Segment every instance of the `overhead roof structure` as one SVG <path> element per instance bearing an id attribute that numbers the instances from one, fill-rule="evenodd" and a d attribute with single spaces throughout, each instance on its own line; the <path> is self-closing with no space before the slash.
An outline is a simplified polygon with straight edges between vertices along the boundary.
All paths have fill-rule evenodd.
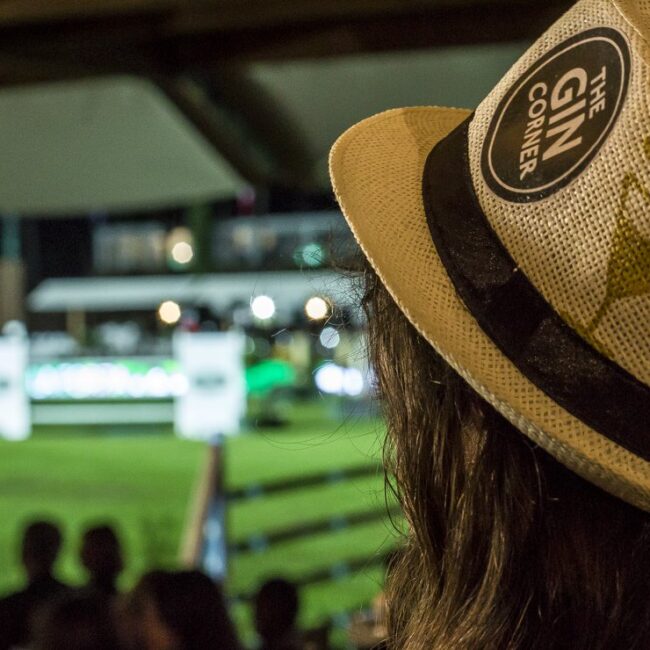
<path id="1" fill-rule="evenodd" d="M 176 207 L 230 198 L 238 193 L 247 184 L 216 149 L 210 146 L 178 108 L 157 86 L 147 79 L 111 76 L 6 88 L 0 88 L 0 213 L 17 213 L 23 216 L 62 215 Z"/>
<path id="2" fill-rule="evenodd" d="M 121 75 L 149 79 L 170 99 L 241 177 L 254 184 L 317 189 L 326 189 L 325 156 L 333 137 L 364 115 L 398 105 L 435 103 L 474 106 L 528 43 L 573 3 L 567 0 L 383 0 L 84 0 L 6 0 L 0 4 L 0 86 Z"/>

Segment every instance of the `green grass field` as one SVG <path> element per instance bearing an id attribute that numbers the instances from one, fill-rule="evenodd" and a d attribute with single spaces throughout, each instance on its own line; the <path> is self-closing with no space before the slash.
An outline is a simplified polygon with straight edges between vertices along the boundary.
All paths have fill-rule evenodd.
<path id="1" fill-rule="evenodd" d="M 149 567 L 175 565 L 190 502 L 206 452 L 204 445 L 178 440 L 168 431 L 155 434 L 132 431 L 42 431 L 23 443 L 0 443 L 0 592 L 14 588 L 22 582 L 16 546 L 24 523 L 40 516 L 58 520 L 64 528 L 66 541 L 58 572 L 67 580 L 76 584 L 84 579 L 75 559 L 79 537 L 85 525 L 108 520 L 118 525 L 127 552 L 127 567 L 122 580 L 126 589 Z M 294 407 L 288 426 L 251 432 L 226 442 L 226 485 L 228 489 L 379 461 L 383 428 L 377 420 L 352 416 L 341 421 L 332 416 L 332 403 L 321 403 Z M 321 567 L 374 557 L 392 548 L 395 534 L 388 521 L 379 521 L 273 545 L 263 552 L 246 552 L 232 558 L 227 589 L 230 594 L 249 592 L 265 578 L 281 574 L 294 579 Z M 299 523 L 381 507 L 384 502 L 383 480 L 379 472 L 374 476 L 233 503 L 228 515 L 229 540 L 237 541 Z M 311 625 L 366 605 L 381 586 L 381 570 L 371 567 L 306 587 L 303 591 L 303 625 Z M 235 615 L 244 630 L 249 628 L 247 605 L 237 605 Z"/>

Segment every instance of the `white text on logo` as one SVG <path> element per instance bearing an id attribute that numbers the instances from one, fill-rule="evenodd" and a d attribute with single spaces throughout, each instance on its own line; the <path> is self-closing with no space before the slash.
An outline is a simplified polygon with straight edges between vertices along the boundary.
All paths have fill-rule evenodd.
<path id="1" fill-rule="evenodd" d="M 580 145 L 583 140 L 580 130 L 586 120 L 590 120 L 606 108 L 606 91 L 607 67 L 603 66 L 598 74 L 591 79 L 583 68 L 575 68 L 567 72 L 558 80 L 549 94 L 549 86 L 541 81 L 533 85 L 528 94 L 529 104 L 527 124 L 519 157 L 520 180 L 523 180 L 537 169 L 540 161 L 547 161 Z"/>

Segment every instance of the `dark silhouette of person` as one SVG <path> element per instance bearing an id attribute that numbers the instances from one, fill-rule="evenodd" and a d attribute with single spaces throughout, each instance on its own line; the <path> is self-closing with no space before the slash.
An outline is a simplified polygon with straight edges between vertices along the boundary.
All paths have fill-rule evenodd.
<path id="1" fill-rule="evenodd" d="M 112 598 L 117 594 L 117 580 L 124 567 L 122 550 L 120 542 L 114 529 L 108 525 L 101 525 L 89 528 L 83 534 L 80 552 L 81 563 L 88 572 L 89 580 L 86 587 L 88 591 L 96 592 Z"/>
<path id="2" fill-rule="evenodd" d="M 255 626 L 261 641 L 261 650 L 297 650 L 301 647 L 300 636 L 295 626 L 299 608 L 299 600 L 297 588 L 293 583 L 281 578 L 277 578 L 266 581 L 260 588 L 254 600 L 254 608 Z"/>
<path id="3" fill-rule="evenodd" d="M 85 591 L 77 591 L 56 598 L 39 610 L 35 617 L 29 648 L 33 650 L 120 650 L 120 644 L 113 610 L 110 600 L 101 593 Z"/>
<path id="4" fill-rule="evenodd" d="M 136 647 L 148 650 L 240 650 L 241 646 L 228 613 L 223 595 L 220 587 L 200 571 L 164 571 L 158 570 L 144 574 L 132 592 L 130 606 L 132 621 L 130 625 L 138 637 L 135 641 Z"/>
<path id="5" fill-rule="evenodd" d="M 28 640 L 30 627 L 34 614 L 43 606 L 54 598 L 69 591 L 68 587 L 53 576 L 53 568 L 61 547 L 62 539 L 61 532 L 55 524 L 45 521 L 36 521 L 27 526 L 23 535 L 21 550 L 21 559 L 27 578 L 27 584 L 24 589 L 11 594 L 0 600 L 0 650 L 25 645 Z"/>

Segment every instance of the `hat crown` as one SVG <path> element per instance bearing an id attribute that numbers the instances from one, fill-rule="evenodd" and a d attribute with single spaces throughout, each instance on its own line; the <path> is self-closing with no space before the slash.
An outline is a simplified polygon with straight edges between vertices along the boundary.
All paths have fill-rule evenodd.
<path id="1" fill-rule="evenodd" d="M 641 36 L 645 38 L 650 31 L 650 0 L 613 0 L 614 4 L 622 14 L 629 22 L 632 27 L 638 30 Z"/>
<path id="2" fill-rule="evenodd" d="M 650 386 L 650 109 L 647 96 L 650 85 L 650 0 L 582 0 L 550 28 L 519 60 L 476 111 L 469 133 L 470 169 L 479 202 L 491 226 L 523 272 L 563 320 L 588 343 L 645 384 Z"/>

